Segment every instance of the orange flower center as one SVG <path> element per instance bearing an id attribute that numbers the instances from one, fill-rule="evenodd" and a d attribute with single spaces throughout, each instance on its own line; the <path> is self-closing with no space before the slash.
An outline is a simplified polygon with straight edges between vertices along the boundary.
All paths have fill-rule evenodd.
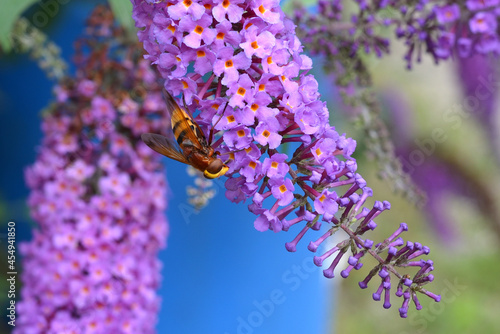
<path id="1" fill-rule="evenodd" d="M 194 30 L 196 33 L 201 34 L 203 31 L 204 30 L 203 27 L 199 26 L 196 26 Z"/>

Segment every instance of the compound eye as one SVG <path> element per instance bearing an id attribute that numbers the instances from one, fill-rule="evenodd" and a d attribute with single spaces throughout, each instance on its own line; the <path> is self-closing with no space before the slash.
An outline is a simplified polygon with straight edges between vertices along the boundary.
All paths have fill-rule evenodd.
<path id="1" fill-rule="evenodd" d="M 224 165 L 221 159 L 215 159 L 215 160 L 211 162 L 209 166 L 207 167 L 207 171 L 211 174 L 216 174 L 219 172 L 220 172 Z"/>
<path id="2" fill-rule="evenodd" d="M 210 163 L 210 164 L 204 172 L 204 176 L 208 179 L 214 179 L 219 177 L 225 174 L 229 169 L 229 167 L 224 164 L 221 159 L 217 159 Z"/>

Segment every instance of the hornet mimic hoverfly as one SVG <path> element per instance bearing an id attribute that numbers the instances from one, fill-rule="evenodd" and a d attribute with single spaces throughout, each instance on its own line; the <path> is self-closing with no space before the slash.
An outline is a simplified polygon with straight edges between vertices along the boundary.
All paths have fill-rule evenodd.
<path id="1" fill-rule="evenodd" d="M 164 90 L 164 94 L 166 101 L 168 111 L 171 117 L 171 126 L 176 142 L 169 138 L 158 134 L 146 133 L 141 135 L 143 142 L 155 151 L 170 158 L 189 165 L 203 172 L 204 176 L 209 179 L 217 178 L 225 174 L 229 168 L 221 159 L 217 158 L 217 154 L 207 141 L 203 132 L 190 114 L 179 106 L 171 94 Z M 209 139 L 212 140 L 212 129 Z"/>

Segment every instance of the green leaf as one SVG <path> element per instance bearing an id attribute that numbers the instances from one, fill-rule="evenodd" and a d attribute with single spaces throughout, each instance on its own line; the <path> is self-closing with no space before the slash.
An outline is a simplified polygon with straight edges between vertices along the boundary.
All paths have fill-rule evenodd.
<path id="1" fill-rule="evenodd" d="M 0 45 L 5 52 L 9 52 L 11 48 L 10 37 L 11 31 L 14 23 L 25 10 L 33 4 L 39 1 L 35 0 L 10 0 L 8 1 L 2 1 L 2 9 L 0 12 Z"/>
<path id="2" fill-rule="evenodd" d="M 300 4 L 306 8 L 310 7 L 316 4 L 317 4 L 317 0 L 287 0 L 285 1 L 281 1 L 281 5 L 282 9 L 290 19 L 292 14 L 293 15 L 294 10 L 296 6 L 296 4 Z"/>
<path id="3" fill-rule="evenodd" d="M 109 3 L 114 15 L 117 20 L 128 32 L 131 36 L 135 36 L 136 32 L 135 24 L 132 18 L 132 5 L 130 0 L 108 0 Z"/>

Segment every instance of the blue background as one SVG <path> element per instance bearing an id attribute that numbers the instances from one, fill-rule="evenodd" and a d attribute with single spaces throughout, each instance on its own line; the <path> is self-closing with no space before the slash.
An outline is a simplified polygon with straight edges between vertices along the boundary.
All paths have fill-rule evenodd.
<path id="1" fill-rule="evenodd" d="M 222 181 L 216 184 L 217 195 L 206 208 L 197 213 L 189 211 L 184 188 L 193 181 L 186 173 L 184 165 L 165 159 L 170 190 L 170 199 L 167 213 L 170 224 L 168 247 L 159 254 L 164 265 L 162 286 L 159 292 L 162 297 L 162 308 L 159 315 L 158 333 L 325 333 L 332 316 L 331 301 L 333 297 L 331 282 L 322 276 L 321 270 L 312 264 L 312 253 L 306 250 L 307 237 L 299 244 L 297 253 L 288 253 L 283 244 L 293 239 L 298 232 L 299 226 L 288 233 L 260 233 L 253 228 L 254 215 L 248 212 L 246 204 L 232 204 L 225 198 Z M 23 167 L 33 163 L 36 157 L 36 146 L 41 142 L 40 112 L 52 99 L 52 83 L 27 55 L 2 56 L 0 60 L 0 155 L 1 159 L 0 188 L 0 201 L 5 207 L 1 225 L 11 220 L 17 223 L 18 242 L 30 239 L 30 229 L 35 225 L 29 218 L 25 202 L 28 192 L 23 179 Z M 63 56 L 69 63 L 73 53 L 73 41 L 83 32 L 85 19 L 98 1 L 73 1 L 59 7 L 59 11 L 43 31 L 62 48 Z M 26 18 L 42 8 L 37 4 L 26 14 Z"/>

